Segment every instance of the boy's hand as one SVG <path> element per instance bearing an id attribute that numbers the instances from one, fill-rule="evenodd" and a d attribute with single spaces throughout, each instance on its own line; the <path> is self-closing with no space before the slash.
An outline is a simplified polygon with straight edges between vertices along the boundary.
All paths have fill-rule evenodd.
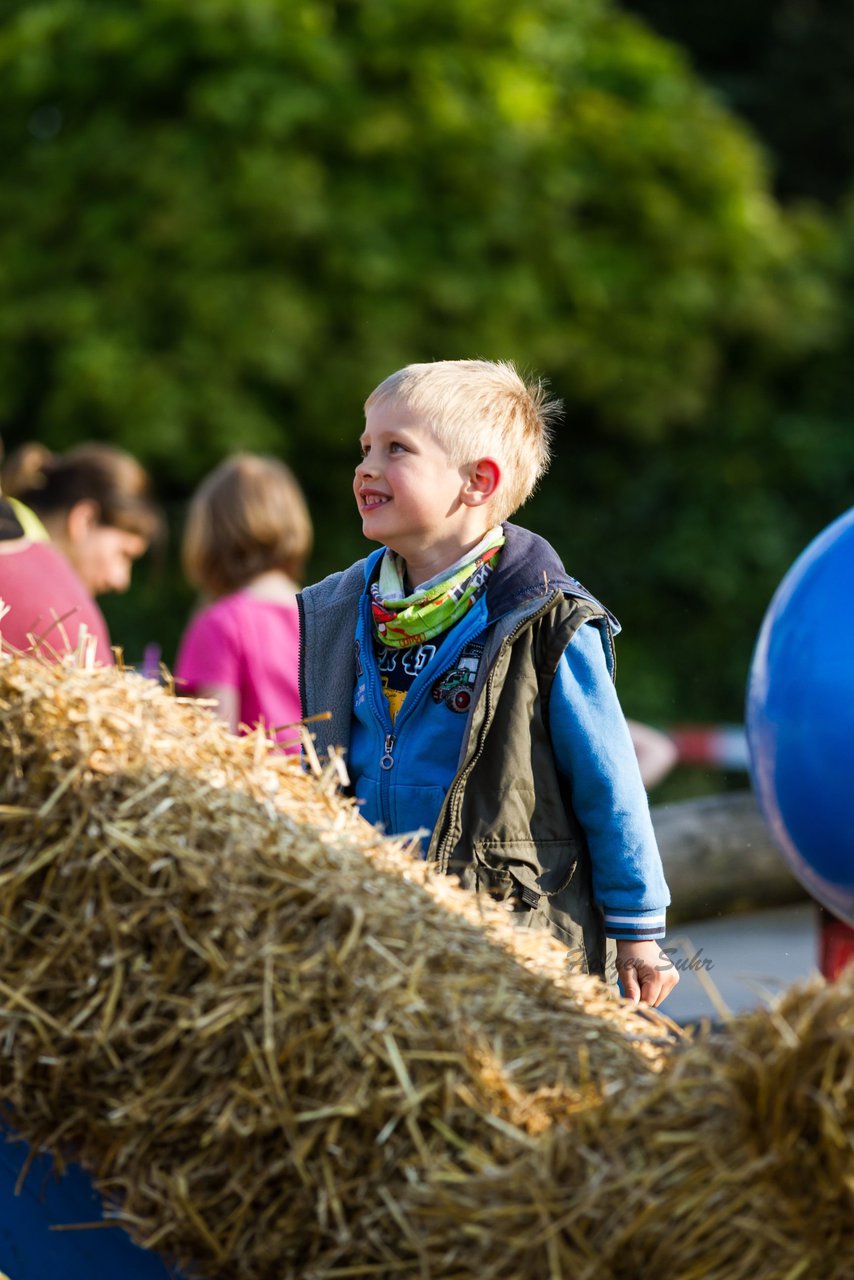
<path id="1" fill-rule="evenodd" d="M 679 973 L 657 940 L 641 941 L 618 940 L 616 944 L 617 950 L 617 970 L 626 998 L 636 1005 L 641 1002 L 658 1007 L 679 981 Z"/>

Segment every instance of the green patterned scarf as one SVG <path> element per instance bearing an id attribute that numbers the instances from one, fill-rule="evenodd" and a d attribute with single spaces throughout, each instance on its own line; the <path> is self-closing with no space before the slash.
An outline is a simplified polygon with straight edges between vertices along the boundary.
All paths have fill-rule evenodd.
<path id="1" fill-rule="evenodd" d="M 490 530 L 476 547 L 442 574 L 441 578 L 433 578 L 409 595 L 405 595 L 404 576 L 404 563 L 401 557 L 387 548 L 382 559 L 378 581 L 370 587 L 374 634 L 381 643 L 392 648 L 405 648 L 423 643 L 450 628 L 469 610 L 485 589 L 489 575 L 494 568 L 506 538 L 500 525 Z"/>

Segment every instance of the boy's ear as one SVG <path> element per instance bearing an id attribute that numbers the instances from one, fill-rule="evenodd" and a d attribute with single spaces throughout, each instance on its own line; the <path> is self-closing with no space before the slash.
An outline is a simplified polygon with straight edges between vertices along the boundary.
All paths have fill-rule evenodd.
<path id="1" fill-rule="evenodd" d="M 495 495 L 501 480 L 501 470 L 499 465 L 493 458 L 485 457 L 477 460 L 469 466 L 466 480 L 463 487 L 462 500 L 464 504 L 473 507 L 483 505 Z"/>

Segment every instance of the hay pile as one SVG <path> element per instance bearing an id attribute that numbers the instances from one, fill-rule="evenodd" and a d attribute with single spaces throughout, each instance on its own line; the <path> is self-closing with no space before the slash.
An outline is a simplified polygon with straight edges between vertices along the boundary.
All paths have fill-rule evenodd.
<path id="1" fill-rule="evenodd" d="M 0 740 L 3 744 L 0 862 L 0 1000 L 0 1095 L 13 1101 L 16 1124 L 32 1143 L 77 1155 L 121 1203 L 136 1236 L 214 1275 L 250 1277 L 315 1274 L 407 1251 L 400 1205 L 407 1189 L 426 1182 L 434 1169 L 467 1170 L 499 1162 L 558 1115 L 596 1102 L 606 1088 L 650 1071 L 631 1036 L 661 1039 L 662 1026 L 628 1013 L 593 981 L 576 983 L 591 1005 L 515 961 L 484 939 L 474 899 L 441 880 L 434 898 L 418 884 L 424 869 L 393 844 L 385 845 L 335 793 L 334 771 L 311 779 L 289 758 L 270 755 L 263 738 L 235 740 L 203 709 L 168 698 L 152 684 L 110 671 L 61 670 L 14 659 L 0 664 Z M 541 963 L 564 958 L 559 946 L 538 939 Z M 524 943 L 502 920 L 492 928 Z"/>
<path id="2" fill-rule="evenodd" d="M 502 915 L 430 874 L 398 844 L 381 840 L 336 793 L 335 764 L 312 778 L 257 738 L 231 739 L 202 707 L 174 701 L 150 683 L 110 670 L 79 671 L 15 658 L 0 662 L 0 1093 L 12 1103 L 16 1125 L 32 1144 L 87 1165 L 136 1238 L 211 1280 L 328 1280 L 334 1277 L 626 1277 L 849 1277 L 854 1271 L 854 1037 L 850 986 L 804 990 L 774 1012 L 740 1020 L 718 1039 L 685 1048 L 659 1015 L 633 1012 L 595 980 L 565 975 L 562 950 L 549 939 L 514 931 Z"/>
<path id="3" fill-rule="evenodd" d="M 536 1147 L 490 1174 L 474 1173 L 447 1191 L 431 1187 L 419 1222 L 430 1228 L 421 1245 L 427 1258 L 440 1258 L 449 1214 L 462 1215 L 475 1245 L 469 1255 L 478 1266 L 451 1274 L 560 1277 L 575 1280 L 798 1280 L 802 1277 L 848 1280 L 854 1275 L 854 975 L 832 987 L 817 981 L 778 1000 L 773 1008 L 738 1017 L 730 1026 L 675 1055 L 664 1073 L 575 1116 L 571 1126 L 554 1125 Z M 533 1261 L 514 1269 L 504 1257 L 506 1240 L 528 1240 Z"/>

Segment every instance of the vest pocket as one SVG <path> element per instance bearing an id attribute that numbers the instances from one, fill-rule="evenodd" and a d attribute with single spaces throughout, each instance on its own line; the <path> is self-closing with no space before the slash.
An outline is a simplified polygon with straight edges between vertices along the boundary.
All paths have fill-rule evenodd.
<path id="1" fill-rule="evenodd" d="M 473 850 L 473 869 L 477 888 L 481 888 L 500 900 L 514 895 L 534 908 L 542 896 L 550 897 L 565 890 L 572 880 L 578 864 L 578 851 L 571 841 L 498 840 L 487 838 L 475 843 Z"/>
<path id="2" fill-rule="evenodd" d="M 546 929 L 567 948 L 571 969 L 605 976 L 606 971 L 606 946 L 603 915 L 593 900 L 588 863 L 580 864 L 580 850 L 572 841 L 500 841 L 488 838 L 474 843 L 471 860 L 462 877 L 464 885 L 507 903 L 517 926 Z"/>

